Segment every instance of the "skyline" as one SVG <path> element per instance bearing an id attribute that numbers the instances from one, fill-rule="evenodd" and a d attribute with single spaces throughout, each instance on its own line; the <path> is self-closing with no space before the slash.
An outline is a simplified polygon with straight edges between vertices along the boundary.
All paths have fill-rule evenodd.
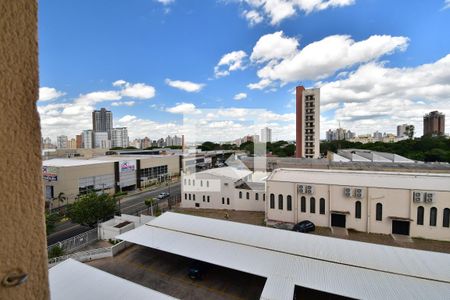
<path id="1" fill-rule="evenodd" d="M 256 134 L 266 125 L 272 128 L 274 139 L 294 140 L 295 134 L 295 110 L 293 88 L 300 84 L 310 87 L 321 87 L 321 139 L 328 129 L 341 126 L 361 134 L 379 131 L 394 132 L 397 124 L 410 123 L 416 126 L 416 133 L 422 132 L 422 116 L 435 109 L 449 115 L 450 93 L 450 41 L 444 37 L 450 23 L 444 1 L 430 1 L 426 3 L 390 3 L 386 1 L 332 1 L 312 7 L 291 5 L 295 1 L 286 1 L 284 8 L 269 9 L 269 5 L 258 7 L 252 5 L 255 1 L 208 1 L 173 1 L 130 1 L 125 4 L 115 1 L 78 2 L 70 5 L 53 1 L 41 2 L 39 16 L 41 99 L 38 103 L 43 136 L 74 135 L 84 129 L 90 129 L 90 111 L 103 107 L 114 111 L 114 126 L 128 126 L 130 137 L 180 135 L 184 133 L 181 127 L 183 112 L 195 117 L 204 116 L 206 130 L 212 136 L 227 135 L 220 140 L 232 140 L 247 134 Z M 255 109 L 266 109 L 265 119 L 267 123 L 254 128 L 245 123 Z M 238 115 L 240 120 L 228 121 L 209 118 L 202 113 L 206 109 L 220 110 L 225 115 Z M 397 15 L 401 5 L 402 19 Z M 445 131 L 450 131 L 449 121 Z"/>

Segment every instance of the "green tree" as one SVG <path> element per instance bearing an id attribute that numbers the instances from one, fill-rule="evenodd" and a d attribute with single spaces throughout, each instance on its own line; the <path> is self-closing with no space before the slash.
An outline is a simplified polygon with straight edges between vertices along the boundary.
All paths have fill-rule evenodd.
<path id="1" fill-rule="evenodd" d="M 415 131 L 415 129 L 414 125 L 407 125 L 405 129 L 406 129 L 406 135 L 407 135 L 409 139 L 413 139 Z"/>
<path id="2" fill-rule="evenodd" d="M 48 257 L 49 259 L 52 258 L 59 257 L 64 255 L 64 250 L 58 245 L 56 245 L 52 247 L 48 253 Z"/>
<path id="3" fill-rule="evenodd" d="M 116 200 L 108 194 L 102 194 L 98 195 L 94 192 L 89 193 L 81 196 L 79 200 L 69 206 L 68 213 L 68 217 L 74 222 L 79 224 L 88 226 L 93 227 L 100 221 L 104 220 L 109 217 L 113 216 L 116 210 Z"/>
<path id="4" fill-rule="evenodd" d="M 58 223 L 61 219 L 62 218 L 59 214 L 55 213 L 47 213 L 45 214 L 46 226 L 46 231 L 47 235 L 51 234 L 54 231 L 56 223 Z"/>

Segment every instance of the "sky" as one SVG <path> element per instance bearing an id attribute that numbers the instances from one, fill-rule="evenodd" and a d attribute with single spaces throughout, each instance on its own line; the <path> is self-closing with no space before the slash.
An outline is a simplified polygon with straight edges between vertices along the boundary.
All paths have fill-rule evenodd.
<path id="1" fill-rule="evenodd" d="M 408 1 L 366 0 L 94 0 L 39 0 L 39 33 L 40 93 L 38 104 L 43 137 L 55 138 L 59 135 L 73 137 L 85 129 L 92 129 L 91 111 L 104 107 L 113 111 L 114 127 L 127 126 L 130 139 L 148 137 L 155 140 L 168 135 L 185 134 L 188 140 L 230 141 L 248 134 L 259 134 L 264 125 L 273 128 L 273 139 L 295 140 L 295 85 L 320 88 L 321 113 L 320 132 L 323 139 L 326 131 L 340 126 L 362 135 L 378 131 L 396 133 L 396 125 L 406 123 L 416 125 L 416 137 L 422 134 L 422 117 L 426 113 L 437 109 L 450 117 L 450 0 Z M 450 119 L 446 123 L 446 132 L 450 133 Z"/>

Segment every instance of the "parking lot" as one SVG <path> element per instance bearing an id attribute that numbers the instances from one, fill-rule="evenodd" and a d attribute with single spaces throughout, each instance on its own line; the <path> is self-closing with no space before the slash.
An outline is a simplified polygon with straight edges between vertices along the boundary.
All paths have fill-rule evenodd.
<path id="1" fill-rule="evenodd" d="M 259 299 L 261 293 L 265 283 L 265 278 L 209 264 L 205 268 L 204 276 L 203 280 L 193 280 L 188 277 L 188 271 L 192 263 L 191 259 L 145 247 L 134 245 L 118 255 L 112 258 L 107 258 L 89 262 L 88 264 L 115 275 L 174 297 L 184 299 Z"/>

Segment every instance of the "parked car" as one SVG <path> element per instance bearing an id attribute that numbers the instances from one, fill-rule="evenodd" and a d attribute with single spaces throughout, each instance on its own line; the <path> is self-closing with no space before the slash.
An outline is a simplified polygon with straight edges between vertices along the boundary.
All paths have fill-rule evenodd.
<path id="1" fill-rule="evenodd" d="M 192 279 L 193 280 L 201 280 L 204 278 L 205 264 L 201 262 L 197 261 L 194 261 L 191 265 L 188 270 L 188 277 Z"/>
<path id="2" fill-rule="evenodd" d="M 162 199 L 169 197 L 170 194 L 166 192 L 164 192 L 160 193 L 157 197 L 157 199 L 161 200 Z"/>
<path id="3" fill-rule="evenodd" d="M 292 231 L 300 232 L 304 233 L 311 232 L 315 230 L 315 224 L 308 220 L 304 220 L 296 224 L 292 229 Z"/>

